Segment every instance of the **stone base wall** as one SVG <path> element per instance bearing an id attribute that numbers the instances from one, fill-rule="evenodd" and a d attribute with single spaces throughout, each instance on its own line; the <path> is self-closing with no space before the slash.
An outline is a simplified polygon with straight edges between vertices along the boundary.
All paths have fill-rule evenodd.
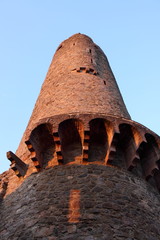
<path id="1" fill-rule="evenodd" d="M 39 240 L 99 240 L 120 240 L 124 239 L 131 240 L 156 240 L 160 238 L 160 231 L 159 227 L 160 217 L 160 198 L 159 193 L 146 182 L 130 173 L 112 167 L 100 165 L 70 165 L 66 166 L 57 166 L 38 173 L 33 173 L 18 189 L 8 196 L 1 202 L 0 209 L 0 240 Z"/>

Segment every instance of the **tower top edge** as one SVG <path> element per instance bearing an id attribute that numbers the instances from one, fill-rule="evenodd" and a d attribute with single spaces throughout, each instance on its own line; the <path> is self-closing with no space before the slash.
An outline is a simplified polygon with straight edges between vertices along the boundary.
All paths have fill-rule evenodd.
<path id="1" fill-rule="evenodd" d="M 76 33 L 72 35 L 63 41 L 63 42 L 67 41 L 71 41 L 77 39 L 87 39 L 93 42 L 92 38 L 85 34 L 81 33 Z"/>
<path id="2" fill-rule="evenodd" d="M 71 36 L 67 38 L 59 44 L 58 48 L 57 49 L 57 50 L 63 46 L 64 48 L 64 46 L 69 44 L 73 44 L 73 45 L 78 42 L 79 44 L 80 42 L 83 46 L 92 45 L 93 45 L 99 48 L 100 49 L 98 45 L 94 43 L 94 40 L 93 42 L 92 38 L 85 34 L 77 33 L 75 34 L 74 34 Z"/>

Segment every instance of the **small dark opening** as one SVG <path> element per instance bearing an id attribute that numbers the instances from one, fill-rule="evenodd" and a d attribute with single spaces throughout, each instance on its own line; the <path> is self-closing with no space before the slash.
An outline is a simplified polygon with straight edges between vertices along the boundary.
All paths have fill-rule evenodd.
<path id="1" fill-rule="evenodd" d="M 80 70 L 85 70 L 87 68 L 83 67 L 80 67 Z"/>
<path id="2" fill-rule="evenodd" d="M 104 85 L 106 85 L 106 81 L 104 81 Z"/>

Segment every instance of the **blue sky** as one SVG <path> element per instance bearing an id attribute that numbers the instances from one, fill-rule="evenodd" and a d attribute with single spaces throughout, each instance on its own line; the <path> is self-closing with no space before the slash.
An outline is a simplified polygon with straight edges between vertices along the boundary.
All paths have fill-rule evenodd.
<path id="1" fill-rule="evenodd" d="M 0 70 L 1 82 L 0 93 L 0 107 L 1 111 L 0 124 L 0 173 L 9 168 L 9 162 L 6 157 L 6 152 L 10 150 L 15 152 L 18 146 L 29 119 L 42 84 L 54 53 L 60 42 L 74 34 L 79 32 L 89 35 L 103 50 L 107 56 L 113 71 L 127 107 L 132 119 L 146 126 L 158 134 L 160 134 L 160 97 L 159 93 L 160 83 L 160 73 L 159 69 L 160 61 L 160 0 L 87 0 L 76 1 L 70 0 L 26 0 L 0 0 Z"/>

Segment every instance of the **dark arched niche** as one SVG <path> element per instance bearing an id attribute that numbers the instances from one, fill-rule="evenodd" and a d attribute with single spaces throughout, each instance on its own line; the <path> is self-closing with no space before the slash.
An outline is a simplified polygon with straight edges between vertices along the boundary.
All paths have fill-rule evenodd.
<path id="1" fill-rule="evenodd" d="M 120 151 L 121 153 L 121 164 L 126 166 L 125 167 L 129 170 L 132 170 L 135 166 L 135 165 L 139 160 L 139 156 L 136 152 L 137 148 L 135 142 L 135 140 L 133 134 L 133 128 L 131 125 L 127 124 L 121 124 L 119 125 L 120 135 L 119 142 L 117 151 Z M 120 155 L 119 153 L 118 155 Z"/>
<path id="2" fill-rule="evenodd" d="M 143 171 L 144 171 L 144 173 L 145 177 L 148 181 L 150 177 L 151 178 L 155 169 L 158 169 L 157 161 L 159 160 L 159 156 L 158 151 L 159 153 L 158 146 L 155 139 L 151 134 L 147 133 L 145 135 L 146 141 L 141 144 L 138 151 L 139 151 L 140 158 Z"/>
<path id="3" fill-rule="evenodd" d="M 47 166 L 49 161 L 50 161 L 54 158 L 55 146 L 52 134 L 51 133 L 51 126 L 48 124 L 41 124 L 32 131 L 29 141 L 30 141 L 35 151 L 36 155 L 36 157 L 39 163 L 41 168 Z"/>
<path id="4" fill-rule="evenodd" d="M 95 119 L 94 119 L 89 122 L 90 128 L 90 135 L 88 159 L 89 162 L 99 161 L 100 162 L 105 162 L 108 146 L 108 140 L 106 126 L 105 119 L 97 118 Z"/>
<path id="5" fill-rule="evenodd" d="M 82 141 L 84 133 L 84 129 L 83 124 L 80 120 L 76 119 L 69 119 L 60 123 L 59 126 L 58 132 L 59 134 L 61 145 L 61 150 L 63 158 L 63 163 L 66 164 L 71 162 L 80 163 L 82 162 Z"/>

